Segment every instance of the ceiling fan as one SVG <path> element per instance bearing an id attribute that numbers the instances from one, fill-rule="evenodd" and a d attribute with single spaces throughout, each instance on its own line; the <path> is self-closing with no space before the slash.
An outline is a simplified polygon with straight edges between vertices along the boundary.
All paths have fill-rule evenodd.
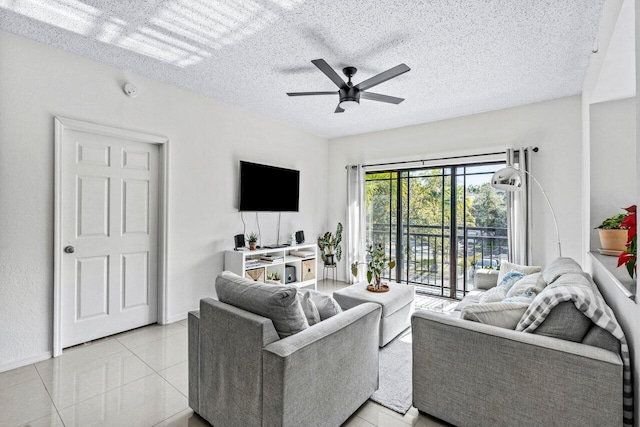
<path id="1" fill-rule="evenodd" d="M 368 79 L 354 86 L 350 79 L 356 74 L 357 70 L 355 67 L 344 67 L 343 72 L 348 79 L 348 83 L 344 81 L 324 59 L 318 59 L 310 61 L 338 86 L 339 91 L 299 92 L 290 92 L 286 95 L 295 96 L 334 95 L 339 94 L 339 103 L 334 113 L 341 113 L 358 105 L 361 98 L 382 102 L 397 104 L 401 103 L 405 99 L 376 93 L 368 92 L 366 90 L 411 70 L 405 63 L 401 64 Z"/>

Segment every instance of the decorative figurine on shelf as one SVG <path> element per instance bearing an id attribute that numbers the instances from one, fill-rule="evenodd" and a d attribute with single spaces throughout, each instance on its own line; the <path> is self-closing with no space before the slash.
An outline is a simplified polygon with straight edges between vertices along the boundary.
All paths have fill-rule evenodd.
<path id="1" fill-rule="evenodd" d="M 258 234 L 254 232 L 252 232 L 248 237 L 247 239 L 249 244 L 249 249 L 252 250 L 256 250 L 256 247 L 258 239 Z"/>
<path id="2" fill-rule="evenodd" d="M 384 246 L 379 243 L 377 244 L 369 244 L 367 248 L 367 262 L 354 262 L 351 266 L 351 271 L 354 277 L 358 277 L 358 264 L 367 264 L 367 281 L 369 284 L 366 289 L 372 292 L 387 292 L 390 288 L 381 282 L 381 274 L 385 268 L 393 269 L 395 266 L 395 262 L 386 257 Z"/>
<path id="3" fill-rule="evenodd" d="M 289 238 L 289 242 L 288 242 L 290 246 L 292 246 L 296 245 L 296 234 L 294 231 Z"/>

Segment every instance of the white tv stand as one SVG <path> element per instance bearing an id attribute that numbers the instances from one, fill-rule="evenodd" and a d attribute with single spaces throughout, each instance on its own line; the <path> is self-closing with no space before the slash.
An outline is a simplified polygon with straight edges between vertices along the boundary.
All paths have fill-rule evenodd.
<path id="1" fill-rule="evenodd" d="M 277 273 L 281 279 L 281 283 L 285 285 L 285 266 L 291 266 L 295 269 L 296 275 L 296 281 L 288 284 L 289 285 L 300 287 L 312 287 L 317 290 L 317 267 L 316 263 L 317 255 L 317 246 L 314 244 L 302 244 L 280 248 L 237 251 L 228 249 L 225 253 L 225 258 L 224 269 L 245 277 L 255 280 L 263 272 L 262 278 L 258 281 L 265 281 L 269 273 Z M 282 257 L 284 261 L 276 262 L 261 262 L 256 265 L 247 265 L 247 261 L 253 259 L 258 259 L 264 255 L 269 255 L 277 257 Z M 312 251 L 314 255 L 310 258 L 305 259 L 291 255 L 291 252 L 297 250 Z M 251 273 L 254 277 L 250 278 Z"/>

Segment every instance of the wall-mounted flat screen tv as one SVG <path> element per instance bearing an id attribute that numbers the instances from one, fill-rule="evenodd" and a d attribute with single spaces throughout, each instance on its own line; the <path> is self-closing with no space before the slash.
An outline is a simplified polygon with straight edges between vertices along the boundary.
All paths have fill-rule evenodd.
<path id="1" fill-rule="evenodd" d="M 240 192 L 239 211 L 299 212 L 299 181 L 300 171 L 266 165 L 240 161 Z"/>

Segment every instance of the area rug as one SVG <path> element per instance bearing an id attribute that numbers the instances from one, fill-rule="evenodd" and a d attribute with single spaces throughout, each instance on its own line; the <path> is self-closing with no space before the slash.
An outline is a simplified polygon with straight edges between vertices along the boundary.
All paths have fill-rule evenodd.
<path id="1" fill-rule="evenodd" d="M 411 329 L 408 329 L 395 339 L 380 350 L 379 355 L 379 389 L 369 398 L 372 400 L 390 409 L 403 415 L 407 413 L 412 404 L 412 354 Z"/>

